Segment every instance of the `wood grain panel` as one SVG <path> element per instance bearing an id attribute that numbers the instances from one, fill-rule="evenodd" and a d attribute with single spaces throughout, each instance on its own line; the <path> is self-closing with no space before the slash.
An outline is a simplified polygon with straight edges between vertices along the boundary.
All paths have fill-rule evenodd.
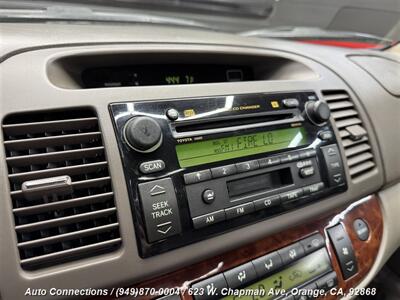
<path id="1" fill-rule="evenodd" d="M 306 223 L 267 237 L 263 239 L 204 261 L 173 272 L 132 286 L 137 288 L 141 287 L 166 288 L 180 287 L 183 292 L 183 298 L 186 300 L 193 298 L 184 292 L 191 283 L 211 276 L 249 261 L 253 259 L 288 245 L 316 232 L 320 232 L 326 239 L 327 247 L 332 263 L 334 269 L 338 275 L 338 286 L 346 291 L 350 288 L 354 287 L 363 279 L 371 268 L 377 255 L 381 241 L 383 229 L 383 222 L 378 197 L 374 195 L 362 199 L 345 208 Z M 327 237 L 326 229 L 341 222 L 345 227 L 354 247 L 356 257 L 358 264 L 358 273 L 354 276 L 345 281 L 342 277 L 338 261 L 334 253 L 333 247 Z M 362 241 L 358 239 L 353 228 L 353 223 L 356 218 L 361 218 L 367 222 L 370 230 L 370 235 L 368 241 Z M 155 296 L 146 296 L 139 299 L 148 299 L 155 298 Z M 329 296 L 328 299 L 335 299 L 335 296 Z M 132 299 L 132 297 L 126 297 L 122 299 Z"/>

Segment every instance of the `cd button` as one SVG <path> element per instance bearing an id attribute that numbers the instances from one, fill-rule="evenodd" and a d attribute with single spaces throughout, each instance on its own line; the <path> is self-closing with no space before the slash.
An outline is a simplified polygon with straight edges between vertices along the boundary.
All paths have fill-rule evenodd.
<path id="1" fill-rule="evenodd" d="M 257 169 L 259 168 L 259 164 L 257 160 L 253 160 L 251 161 L 244 162 L 240 163 L 237 163 L 236 166 L 237 172 L 242 173 L 240 172 L 245 172 Z"/>
<path id="2" fill-rule="evenodd" d="M 212 179 L 211 178 L 211 174 L 210 170 L 203 170 L 199 171 L 190 173 L 184 174 L 184 180 L 186 184 L 191 184 L 200 182 L 208 180 Z"/>
<path id="3" fill-rule="evenodd" d="M 212 213 L 196 217 L 192 219 L 193 223 L 195 229 L 197 229 L 212 225 L 214 224 L 225 220 L 225 214 L 224 210 L 220 210 L 218 211 L 212 212 Z"/>
<path id="4" fill-rule="evenodd" d="M 272 166 L 277 165 L 280 163 L 280 158 L 277 156 L 272 156 L 274 157 L 270 157 L 262 158 L 258 160 L 260 168 L 268 167 Z"/>
<path id="5" fill-rule="evenodd" d="M 238 217 L 254 212 L 254 205 L 251 201 L 250 203 L 247 203 L 233 207 L 226 209 L 225 208 L 226 218 L 229 219 L 230 219 Z"/>
<path id="6" fill-rule="evenodd" d="M 274 195 L 276 196 L 272 196 L 265 198 L 253 201 L 255 208 L 255 210 L 262 210 L 271 207 L 278 206 L 280 203 L 280 199 L 279 195 Z"/>
<path id="7" fill-rule="evenodd" d="M 236 173 L 236 167 L 234 164 L 230 164 L 232 165 L 228 165 L 214 168 L 211 169 L 212 177 L 215 178 L 227 176 L 232 175 Z"/>

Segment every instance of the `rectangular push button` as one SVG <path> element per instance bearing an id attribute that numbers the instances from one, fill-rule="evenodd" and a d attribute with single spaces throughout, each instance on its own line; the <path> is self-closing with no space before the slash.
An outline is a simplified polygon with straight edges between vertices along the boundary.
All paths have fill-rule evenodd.
<path id="1" fill-rule="evenodd" d="M 321 147 L 324 157 L 326 166 L 328 171 L 329 182 L 330 186 L 334 186 L 339 185 L 345 182 L 345 178 L 342 161 L 340 155 L 338 147 L 336 144 L 332 144 L 334 145 L 330 145 L 322 147 Z"/>
<path id="2" fill-rule="evenodd" d="M 340 264 L 344 280 L 349 278 L 358 272 L 357 264 L 352 245 L 350 240 L 342 225 L 340 224 L 327 230 L 330 238 L 332 242 Z"/>
<path id="3" fill-rule="evenodd" d="M 181 233 L 181 227 L 178 206 L 174 187 L 171 178 L 164 178 L 166 179 L 157 180 L 145 183 L 142 183 L 138 185 L 145 223 L 147 238 L 150 243 Z"/>

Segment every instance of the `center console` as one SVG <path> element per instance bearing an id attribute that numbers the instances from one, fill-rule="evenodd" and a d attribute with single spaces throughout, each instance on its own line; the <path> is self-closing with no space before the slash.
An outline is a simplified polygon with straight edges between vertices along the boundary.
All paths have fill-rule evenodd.
<path id="1" fill-rule="evenodd" d="M 268 93 L 229 95 L 211 97 L 113 103 L 110 107 L 124 168 L 125 176 L 128 187 L 140 255 L 145 258 L 216 235 L 229 230 L 275 216 L 315 201 L 325 196 L 345 191 L 347 187 L 339 148 L 329 120 L 330 112 L 326 103 L 319 100 L 314 91 L 300 91 L 291 93 Z"/>

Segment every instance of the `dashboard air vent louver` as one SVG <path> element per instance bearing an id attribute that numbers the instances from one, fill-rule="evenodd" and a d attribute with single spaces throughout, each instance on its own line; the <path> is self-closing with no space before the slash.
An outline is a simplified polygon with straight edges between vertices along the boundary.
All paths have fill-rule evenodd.
<path id="1" fill-rule="evenodd" d="M 350 175 L 352 179 L 354 179 L 369 172 L 375 167 L 374 158 L 370 144 L 369 145 L 368 135 L 363 125 L 362 121 L 354 104 L 349 95 L 346 91 L 323 91 L 322 93 L 332 112 L 332 116 L 335 121 L 337 129 L 339 130 L 341 141 L 344 148 Z"/>
<path id="2" fill-rule="evenodd" d="M 97 117 L 91 110 L 70 110 L 61 112 L 56 111 L 13 115 L 6 118 L 3 124 L 3 131 L 14 218 L 21 264 L 24 269 L 35 269 L 95 255 L 116 249 L 121 243 L 116 209 L 106 157 Z"/>

